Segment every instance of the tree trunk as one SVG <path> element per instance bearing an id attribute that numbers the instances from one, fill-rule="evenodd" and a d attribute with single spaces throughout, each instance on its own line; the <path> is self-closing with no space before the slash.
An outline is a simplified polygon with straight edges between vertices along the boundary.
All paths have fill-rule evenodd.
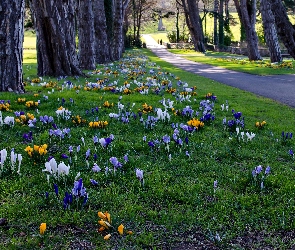
<path id="1" fill-rule="evenodd" d="M 277 29 L 277 33 L 287 49 L 289 54 L 295 59 L 295 30 L 289 19 L 285 8 L 280 0 L 267 0 L 270 2 L 272 11 L 274 15 Z"/>
<path id="2" fill-rule="evenodd" d="M 77 58 L 75 36 L 76 32 L 75 25 L 75 0 L 66 0 L 62 1 L 58 0 L 32 0 L 32 10 L 34 15 L 37 38 L 37 51 L 38 75 L 43 76 L 59 76 L 82 75 L 82 71 L 78 67 L 78 62 Z"/>
<path id="3" fill-rule="evenodd" d="M 281 50 L 279 44 L 275 23 L 274 17 L 269 4 L 268 0 L 261 0 L 260 7 L 262 18 L 264 31 L 265 39 L 269 49 L 270 55 L 270 59 L 272 63 L 275 62 L 281 62 L 282 60 Z"/>
<path id="4" fill-rule="evenodd" d="M 101 63 L 99 64 L 105 63 L 110 61 L 110 55 L 109 40 L 107 34 L 106 12 L 105 11 L 104 0 L 94 0 L 93 7 L 94 16 L 95 38 L 95 57 L 96 63 Z"/>
<path id="5" fill-rule="evenodd" d="M 22 63 L 23 59 L 23 49 L 24 27 L 24 14 L 25 4 L 24 0 L 1 0 L 0 7 L 0 92 L 9 91 L 13 91 L 17 93 L 22 93 L 24 92 Z"/>
<path id="6" fill-rule="evenodd" d="M 241 24 L 245 29 L 247 45 L 248 52 L 248 56 L 249 60 L 262 60 L 262 58 L 260 55 L 258 48 L 258 39 L 257 34 L 255 29 L 256 17 L 256 0 L 252 0 L 251 2 L 248 0 L 240 0 L 240 4 L 238 0 L 234 0 L 235 5 L 240 19 Z"/>
<path id="7" fill-rule="evenodd" d="M 183 5 L 185 14 L 186 21 L 189 28 L 190 34 L 192 38 L 195 50 L 201 52 L 205 52 L 204 39 L 203 31 L 202 29 L 200 17 L 198 8 L 195 0 L 182 0 Z"/>
<path id="8" fill-rule="evenodd" d="M 94 27 L 94 17 L 92 7 L 92 0 L 78 0 L 78 6 L 77 10 L 78 14 L 78 27 L 79 47 L 78 45 L 79 53 L 79 67 L 82 69 L 87 69 L 91 70 L 95 69 L 95 50 Z"/>
<path id="9" fill-rule="evenodd" d="M 121 58 L 124 50 L 123 27 L 123 23 L 125 12 L 125 11 L 130 0 L 114 0 L 113 11 L 113 35 L 111 41 L 111 58 L 113 61 L 118 60 Z"/>
<path id="10" fill-rule="evenodd" d="M 220 0 L 219 9 L 219 19 L 218 17 L 219 21 L 219 45 L 224 45 L 224 16 L 223 18 L 224 10 L 224 0 Z"/>
<path id="11" fill-rule="evenodd" d="M 218 26 L 217 27 L 218 20 L 217 22 L 218 18 L 218 14 L 219 2 L 218 0 L 214 0 L 214 36 L 213 34 L 214 40 L 214 45 L 218 45 L 218 35 L 217 28 Z"/>
<path id="12" fill-rule="evenodd" d="M 118 60 L 122 57 L 123 45 L 124 45 L 123 40 L 123 7 L 122 0 L 114 0 L 113 19 L 113 35 L 111 43 L 111 57 L 114 61 Z"/>

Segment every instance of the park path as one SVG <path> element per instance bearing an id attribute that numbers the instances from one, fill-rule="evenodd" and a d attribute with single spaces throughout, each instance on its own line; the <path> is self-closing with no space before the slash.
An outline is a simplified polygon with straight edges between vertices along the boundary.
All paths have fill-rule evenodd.
<path id="1" fill-rule="evenodd" d="M 289 75 L 279 75 L 265 76 L 253 75 L 229 70 L 222 68 L 190 61 L 178 55 L 176 55 L 168 51 L 163 45 L 159 45 L 150 35 L 143 35 L 148 48 L 156 55 L 163 60 L 177 67 L 192 73 L 194 73 L 230 86 L 253 93 L 257 95 L 272 99 L 281 103 L 295 108 L 295 74 Z"/>

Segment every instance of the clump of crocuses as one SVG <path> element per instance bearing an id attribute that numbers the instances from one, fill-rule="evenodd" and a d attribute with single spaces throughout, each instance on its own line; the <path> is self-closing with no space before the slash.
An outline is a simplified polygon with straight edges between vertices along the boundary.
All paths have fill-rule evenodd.
<path id="1" fill-rule="evenodd" d="M 264 169 L 263 170 L 263 166 L 259 165 L 252 170 L 252 175 L 254 182 L 254 184 L 262 190 L 265 188 L 265 184 L 264 182 L 266 178 L 270 175 L 271 170 L 270 166 L 268 166 Z"/>

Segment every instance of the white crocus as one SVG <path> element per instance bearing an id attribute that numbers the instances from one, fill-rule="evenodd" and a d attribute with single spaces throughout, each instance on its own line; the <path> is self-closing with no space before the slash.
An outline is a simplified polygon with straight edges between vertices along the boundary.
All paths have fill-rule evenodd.
<path id="1" fill-rule="evenodd" d="M 0 125 L 2 126 L 3 125 L 2 112 L 0 110 Z"/>
<path id="2" fill-rule="evenodd" d="M 17 158 L 17 154 L 14 153 L 14 150 L 11 150 L 10 161 L 11 159 L 11 168 L 13 172 L 14 170 L 15 165 Z"/>
<path id="3" fill-rule="evenodd" d="M 252 133 L 246 132 L 247 139 L 250 140 L 251 140 L 255 137 L 255 133 L 251 132 Z"/>
<path id="4" fill-rule="evenodd" d="M 70 166 L 65 165 L 64 161 L 63 163 L 62 161 L 58 166 L 58 176 L 63 175 L 68 175 L 69 173 Z"/>
<path id="5" fill-rule="evenodd" d="M 14 117 L 12 117 L 8 116 L 4 118 L 4 124 L 12 126 L 14 125 Z"/>
<path id="6" fill-rule="evenodd" d="M 49 162 L 53 175 L 54 174 L 57 172 L 57 163 L 55 159 L 53 157 Z"/>
<path id="7" fill-rule="evenodd" d="M 46 162 L 45 165 L 45 169 L 42 170 L 42 172 L 50 172 L 48 173 L 52 174 L 52 170 L 51 166 L 49 162 Z"/>
<path id="8" fill-rule="evenodd" d="M 3 170 L 4 163 L 6 159 L 7 155 L 7 150 L 6 149 L 2 149 L 0 152 L 1 160 L 1 169 Z"/>
<path id="9" fill-rule="evenodd" d="M 20 168 L 22 160 L 22 155 L 20 154 L 17 155 L 18 163 L 18 168 L 17 173 L 20 174 Z"/>

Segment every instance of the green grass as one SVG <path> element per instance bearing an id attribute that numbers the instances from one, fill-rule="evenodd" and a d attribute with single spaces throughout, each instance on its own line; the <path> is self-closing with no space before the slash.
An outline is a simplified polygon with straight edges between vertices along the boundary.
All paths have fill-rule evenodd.
<path id="1" fill-rule="evenodd" d="M 271 64 L 269 58 L 265 58 L 261 61 L 249 61 L 248 57 L 243 56 L 239 55 L 226 53 L 222 52 L 212 52 L 200 53 L 193 50 L 187 50 L 171 49 L 170 52 L 177 54 L 181 54 L 185 58 L 192 61 L 211 65 L 221 67 L 232 70 L 251 74 L 262 75 L 268 75 L 291 74 L 295 74 L 295 64 L 294 60 L 284 59 L 283 63 L 279 64 Z"/>
<path id="2" fill-rule="evenodd" d="M 32 50 L 36 49 L 36 34 L 32 31 L 25 31 L 25 36 L 24 40 L 23 47 L 25 50 Z"/>
<path id="3" fill-rule="evenodd" d="M 294 214 L 294 175 L 295 163 L 288 151 L 295 148 L 294 139 L 282 140 L 282 131 L 293 132 L 295 122 L 294 109 L 265 98 L 260 97 L 178 69 L 159 59 L 148 50 L 135 50 L 124 53 L 129 60 L 99 67 L 101 73 L 92 75 L 88 78 L 69 78 L 60 80 L 44 78 L 44 82 L 57 81 L 57 86 L 45 88 L 30 82 L 37 76 L 32 73 L 37 66 L 31 62 L 33 55 L 25 55 L 24 63 L 28 63 L 32 66 L 25 95 L 2 93 L 1 100 L 10 100 L 10 111 L 2 111 L 3 121 L 6 116 L 15 117 L 15 110 L 34 114 L 37 120 L 34 129 L 18 123 L 13 127 L 6 125 L 0 126 L 0 146 L 7 149 L 9 158 L 11 148 L 15 153 L 22 154 L 21 175 L 10 171 L 10 159 L 6 160 L 0 182 L 0 217 L 7 219 L 7 225 L 0 226 L 1 238 L 0 248 L 11 249 L 78 249 L 82 246 L 95 249 L 156 249 L 177 247 L 181 250 L 190 244 L 196 248 L 198 239 L 209 249 L 216 245 L 223 249 L 245 249 L 249 241 L 244 235 L 252 235 L 250 248 L 262 249 L 266 246 L 272 249 L 291 249 L 294 237 L 284 238 L 282 232 L 292 233 L 295 227 Z M 214 121 L 206 122 L 204 127 L 192 133 L 185 132 L 179 127 L 179 137 L 184 141 L 188 137 L 188 145 L 184 142 L 182 147 L 176 145 L 172 140 L 173 129 L 170 124 L 186 123 L 192 118 L 178 115 L 187 105 L 197 112 L 208 91 L 217 96 L 213 110 Z M 118 113 L 118 99 L 123 106 L 122 113 L 131 112 L 137 113 L 144 103 L 165 110 L 160 100 L 172 100 L 177 116 L 169 107 L 170 121 L 158 121 L 153 129 L 145 128 L 144 123 L 130 115 L 128 124 L 109 117 L 109 113 Z M 61 207 L 65 191 L 70 192 L 79 171 L 90 198 L 81 211 L 81 203 L 74 202 L 66 211 Z M 244 141 L 236 136 L 236 132 L 225 128 L 222 123 L 223 118 L 233 119 L 232 110 L 240 111 L 245 118 L 245 132 L 253 132 L 257 135 L 250 141 Z M 46 173 L 42 171 L 49 156 L 53 156 L 59 164 L 62 160 L 71 167 L 69 175 L 56 181 L 51 177 L 47 183 Z M 97 78 L 108 79 L 107 85 L 113 85 L 115 80 L 120 87 L 126 80 L 130 85 L 131 94 L 115 93 L 107 89 L 84 89 L 86 81 L 95 83 Z M 157 92 L 156 86 L 150 86 L 148 95 L 136 94 L 134 81 L 146 82 L 154 76 L 153 84 L 171 81 L 176 94 L 172 95 L 164 91 Z M 70 136 L 60 140 L 47 134 L 52 125 L 43 125 L 39 119 L 41 115 L 52 115 L 58 128 L 71 128 Z M 182 90 L 177 79 L 196 87 L 197 96 L 191 96 L 190 101 L 177 101 L 176 97 Z M 113 228 L 98 234 L 98 211 L 108 211 L 111 215 Z M 257 165 L 271 166 L 271 173 L 264 181 L 264 189 L 260 190 L 260 181 L 252 177 L 252 171 Z M 58 119 L 55 112 L 61 106 L 71 111 L 73 116 L 79 115 L 88 122 L 75 125 L 72 120 Z M 40 145 L 48 143 L 48 152 L 44 157 L 36 153 L 32 159 L 24 150 L 27 146 Z M 105 138 L 114 134 L 114 140 L 107 149 L 94 145 L 93 137 Z M 116 157 L 124 165 L 114 173 L 105 174 L 105 166 L 111 167 L 109 157 Z M 107 120 L 109 124 L 103 129 L 89 128 L 89 121 Z M 38 109 L 26 107 L 18 98 L 40 102 Z M 116 228 L 122 223 L 127 230 L 133 230 L 133 235 L 119 235 Z M 144 171 L 144 187 L 135 176 L 136 167 Z M 169 152 L 160 139 L 165 135 L 171 136 Z M 23 133 L 33 132 L 33 142 L 24 143 Z M 47 222 L 47 229 L 43 237 L 38 233 L 41 222 Z M 60 88 L 68 79 L 74 84 L 75 89 Z M 69 146 L 73 146 L 72 160 L 62 158 L 62 153 L 69 155 Z M 267 124 L 262 130 L 255 127 L 255 122 L 265 120 Z M 123 67 L 132 70 L 127 74 L 112 74 Z M 95 174 L 91 169 L 95 162 L 103 169 Z M 151 149 L 146 142 L 157 140 L 161 143 Z M 53 182 L 59 185 L 59 197 L 54 193 Z M 220 104 L 229 103 L 229 111 L 222 111 Z M 86 163 L 85 154 L 90 149 L 89 167 Z M 102 239 L 109 231 L 112 235 L 108 242 Z M 115 105 L 108 108 L 104 107 L 105 100 Z M 92 186 L 90 179 L 98 180 L 98 186 Z M 127 153 L 130 161 L 124 163 L 123 157 Z M 218 188 L 214 189 L 213 183 L 218 180 Z M 76 154 L 77 145 L 81 145 L 81 150 Z M 142 114 L 145 122 L 149 114 Z M 155 71 L 155 75 L 149 74 L 151 68 Z M 150 112 L 150 116 L 156 116 L 156 112 Z M 147 136 L 147 141 L 143 142 L 143 136 Z M 221 241 L 217 240 L 217 234 L 221 237 Z M 94 152 L 98 158 L 94 161 Z M 45 192 L 50 193 L 46 199 Z M 86 141 L 84 146 L 81 137 Z"/>

